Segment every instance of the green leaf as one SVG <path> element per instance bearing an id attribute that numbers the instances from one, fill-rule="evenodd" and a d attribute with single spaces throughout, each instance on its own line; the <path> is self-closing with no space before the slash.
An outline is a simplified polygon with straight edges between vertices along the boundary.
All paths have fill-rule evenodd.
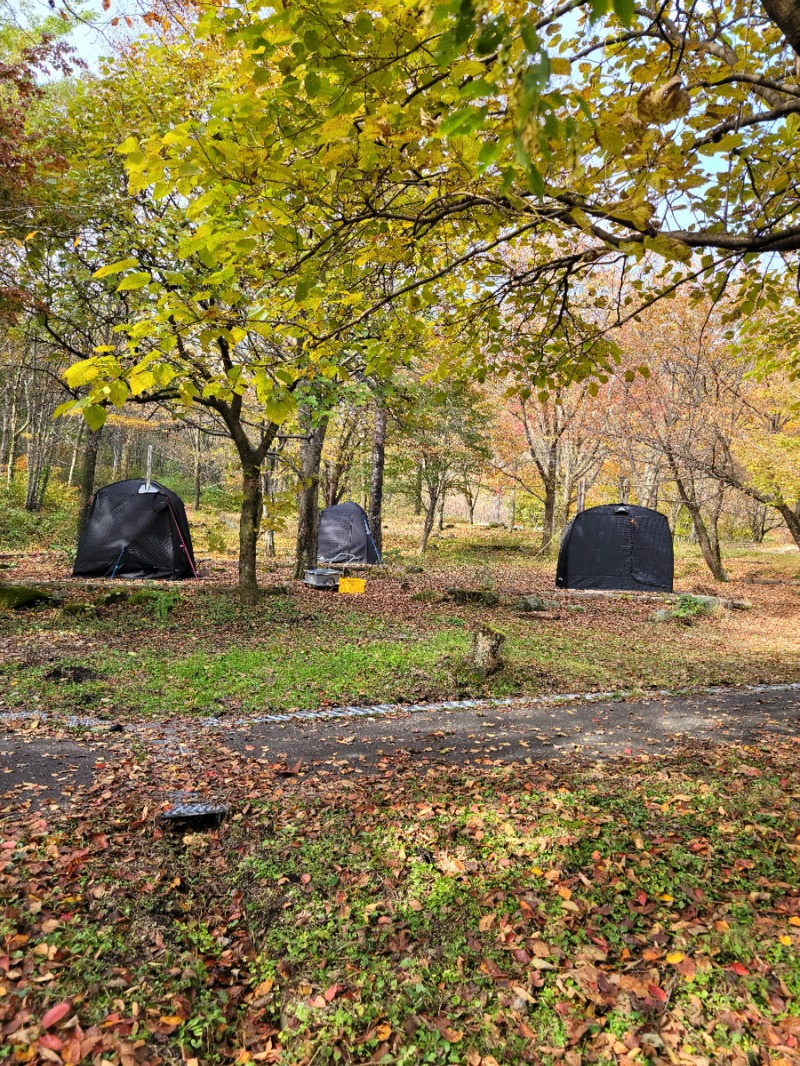
<path id="1" fill-rule="evenodd" d="M 73 410 L 76 405 L 76 400 L 69 400 L 59 405 L 53 413 L 53 417 L 56 418 L 61 416 Z"/>
<path id="2" fill-rule="evenodd" d="M 649 250 L 655 252 L 670 261 L 678 261 L 685 264 L 691 260 L 692 254 L 691 248 L 680 240 L 663 235 L 659 235 L 654 238 L 645 238 L 645 247 Z"/>
<path id="3" fill-rule="evenodd" d="M 127 402 L 129 395 L 129 391 L 125 381 L 117 380 L 108 384 L 106 389 L 110 402 L 116 407 L 122 407 Z"/>
<path id="4" fill-rule="evenodd" d="M 543 178 L 541 174 L 535 165 L 530 164 L 528 170 L 528 177 L 531 190 L 539 197 L 543 197 L 545 192 L 545 186 Z"/>
<path id="5" fill-rule="evenodd" d="M 626 26 L 630 26 L 633 20 L 635 9 L 634 0 L 613 0 L 613 4 L 614 10 L 621 22 Z"/>
<path id="6" fill-rule="evenodd" d="M 137 271 L 125 277 L 117 288 L 117 292 L 133 291 L 140 289 L 149 284 L 151 280 L 151 276 L 148 272 L 142 271 Z"/>
<path id="7" fill-rule="evenodd" d="M 306 76 L 304 80 L 304 85 L 306 94 L 310 99 L 315 97 L 319 92 L 321 85 L 321 80 L 317 72 L 311 71 Z"/>
<path id="8" fill-rule="evenodd" d="M 95 404 L 87 406 L 83 410 L 84 418 L 87 424 L 92 431 L 96 431 L 104 425 L 107 416 L 105 407 Z"/>
<path id="9" fill-rule="evenodd" d="M 96 358 L 90 358 L 79 361 L 67 368 L 63 373 L 63 377 L 69 388 L 78 388 L 87 384 L 96 379 L 99 372 L 98 364 Z"/>
<path id="10" fill-rule="evenodd" d="M 135 258 L 127 258 L 104 266 L 93 273 L 93 278 L 102 278 L 121 273 L 134 267 L 138 266 L 138 260 Z"/>
<path id="11" fill-rule="evenodd" d="M 115 151 L 120 154 L 129 155 L 135 152 L 139 149 L 139 143 L 133 136 L 129 136 L 120 144 L 116 147 Z"/>

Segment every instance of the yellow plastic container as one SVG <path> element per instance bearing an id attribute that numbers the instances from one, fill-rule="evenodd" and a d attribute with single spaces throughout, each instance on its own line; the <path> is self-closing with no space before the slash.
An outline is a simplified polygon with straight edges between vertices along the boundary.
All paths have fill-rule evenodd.
<path id="1" fill-rule="evenodd" d="M 342 577 L 339 582 L 339 593 L 352 594 L 356 595 L 365 593 L 366 580 L 362 578 Z"/>

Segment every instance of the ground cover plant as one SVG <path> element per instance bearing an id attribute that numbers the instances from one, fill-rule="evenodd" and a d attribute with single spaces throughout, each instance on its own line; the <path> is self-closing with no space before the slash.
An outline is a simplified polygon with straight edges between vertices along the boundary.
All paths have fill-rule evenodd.
<path id="1" fill-rule="evenodd" d="M 93 787 L 76 792 L 68 809 L 3 796 L 0 865 L 0 1061 L 144 1064 L 419 1062 L 483 1064 L 617 1062 L 788 1066 L 800 1059 L 800 896 L 797 743 L 675 751 L 671 757 L 626 759 L 604 764 L 472 765 L 457 767 L 386 757 L 373 776 L 330 774 L 243 760 L 205 741 L 199 730 L 191 759 L 120 746 L 101 766 Z M 224 799 L 231 811 L 221 826 L 200 831 L 170 829 L 156 818 L 176 789 Z"/>
<path id="2" fill-rule="evenodd" d="M 751 601 L 751 610 L 692 613 L 692 625 L 684 625 L 683 608 L 674 622 L 656 623 L 650 616 L 662 603 L 630 597 L 566 600 L 559 611 L 524 613 L 512 606 L 519 593 L 553 596 L 553 561 L 536 557 L 532 535 L 461 526 L 446 532 L 419 572 L 410 572 L 400 533 L 400 557 L 369 573 L 365 596 L 351 597 L 314 592 L 291 580 L 290 563 L 284 555 L 264 568 L 262 583 L 279 589 L 252 606 L 243 606 L 233 590 L 233 564 L 227 555 L 201 556 L 202 581 L 144 586 L 140 583 L 96 582 L 90 590 L 66 577 L 65 559 L 60 553 L 5 554 L 13 565 L 6 580 L 52 580 L 69 597 L 66 606 L 0 613 L 0 710 L 36 709 L 125 719 L 259 712 L 352 703 L 404 702 L 475 695 L 518 696 L 556 692 L 685 689 L 705 685 L 800 680 L 800 649 L 796 637 L 800 600 L 797 554 L 760 547 L 731 556 L 732 581 L 724 587 L 724 596 Z M 505 670 L 487 679 L 464 666 L 473 629 L 486 622 L 506 634 Z M 687 597 L 721 591 L 705 578 L 699 552 L 680 548 L 676 588 Z M 446 596 L 452 586 L 491 591 L 501 599 L 497 606 L 459 605 Z M 131 594 L 127 601 L 114 599 L 118 589 Z"/>

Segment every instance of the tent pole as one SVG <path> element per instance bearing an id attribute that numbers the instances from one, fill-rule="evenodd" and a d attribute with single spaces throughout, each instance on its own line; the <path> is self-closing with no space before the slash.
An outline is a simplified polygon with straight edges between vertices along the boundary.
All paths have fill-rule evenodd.
<path id="1" fill-rule="evenodd" d="M 146 491 L 149 491 L 151 487 L 151 470 L 152 466 L 153 444 L 149 445 L 148 444 L 146 466 Z"/>
<path id="2" fill-rule="evenodd" d="M 585 508 L 586 480 L 585 478 L 581 478 L 578 485 L 577 502 L 576 509 L 577 513 L 582 512 Z"/>

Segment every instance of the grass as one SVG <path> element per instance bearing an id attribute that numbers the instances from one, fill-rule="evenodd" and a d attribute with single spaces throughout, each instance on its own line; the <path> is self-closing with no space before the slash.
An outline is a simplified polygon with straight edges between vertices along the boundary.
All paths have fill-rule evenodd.
<path id="1" fill-rule="evenodd" d="M 0 614 L 0 684 L 4 683 L 0 707 L 44 707 L 52 711 L 128 718 L 260 712 L 345 703 L 369 703 L 475 696 L 535 695 L 554 692 L 638 690 L 800 680 L 800 651 L 796 639 L 800 587 L 779 582 L 796 571 L 797 555 L 765 548 L 738 553 L 730 565 L 739 580 L 724 588 L 725 596 L 751 598 L 753 611 L 697 612 L 693 594 L 719 591 L 706 579 L 696 579 L 696 553 L 681 548 L 678 563 L 679 598 L 674 620 L 656 624 L 648 619 L 656 604 L 627 598 L 579 603 L 556 618 L 517 614 L 509 605 L 515 591 L 551 595 L 552 562 L 530 559 L 528 538 L 500 531 L 460 528 L 440 543 L 420 574 L 406 574 L 403 559 L 370 575 L 367 596 L 355 598 L 316 593 L 291 582 L 288 595 L 270 595 L 254 607 L 243 607 L 235 592 L 211 581 L 173 586 L 131 585 L 132 602 L 93 606 L 103 589 L 87 592 L 64 583 L 75 605 L 85 601 L 89 608 L 74 615 L 57 608 Z M 479 622 L 488 623 L 506 635 L 504 671 L 484 680 L 464 666 L 472 631 Z M 498 608 L 460 607 L 442 601 L 442 590 L 453 584 L 508 593 Z M 65 572 L 52 553 L 44 559 L 19 556 L 19 566 Z M 278 559 L 265 581 L 286 580 L 286 563 Z M 742 584 L 748 574 L 760 574 L 776 584 Z M 76 682 L 71 674 L 74 666 L 92 672 Z"/>
<path id="2" fill-rule="evenodd" d="M 800 989 L 800 879 L 797 864 L 796 750 L 733 750 L 595 767 L 419 768 L 398 778 L 390 769 L 372 780 L 279 782 L 255 762 L 243 773 L 225 753 L 198 746 L 191 779 L 222 779 L 235 814 L 220 830 L 203 834 L 161 831 L 148 818 L 168 788 L 185 785 L 186 769 L 149 759 L 108 770 L 93 792 L 79 796 L 75 814 L 6 820 L 12 850 L 0 883 L 5 899 L 20 901 L 3 912 L 11 968 L 0 980 L 0 1023 L 27 1011 L 21 1036 L 0 1050 L 0 1060 L 24 1061 L 45 1009 L 65 1001 L 94 1055 L 112 1062 L 148 1062 L 157 1048 L 160 1061 L 326 1063 L 381 1061 L 394 1063 L 655 1062 L 663 1052 L 675 1063 L 759 1061 L 767 1047 L 775 1064 L 796 1062 L 796 1007 Z M 51 1027 L 66 1044 L 72 1030 Z"/>

